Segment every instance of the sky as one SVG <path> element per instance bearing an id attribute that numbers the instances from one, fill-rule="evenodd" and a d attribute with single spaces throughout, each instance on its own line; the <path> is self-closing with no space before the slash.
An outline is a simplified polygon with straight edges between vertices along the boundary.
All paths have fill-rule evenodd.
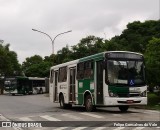
<path id="1" fill-rule="evenodd" d="M 4 43 L 10 43 L 10 50 L 15 51 L 18 57 L 19 63 L 22 63 L 27 58 L 35 55 L 39 55 L 43 57 L 48 56 L 52 54 L 52 43 L 48 36 L 44 34 L 31 30 L 35 29 L 48 34 L 53 40 L 57 34 L 72 30 L 72 32 L 66 33 L 58 36 L 54 41 L 54 51 L 55 53 L 67 45 L 70 47 L 77 44 L 81 39 L 86 37 L 92 35 L 106 39 L 109 39 L 116 35 L 120 35 L 125 28 L 128 23 L 135 21 L 139 21 L 143 22 L 147 20 L 156 20 L 160 19 L 160 0 L 0 0 L 0 40 L 4 40 Z"/>

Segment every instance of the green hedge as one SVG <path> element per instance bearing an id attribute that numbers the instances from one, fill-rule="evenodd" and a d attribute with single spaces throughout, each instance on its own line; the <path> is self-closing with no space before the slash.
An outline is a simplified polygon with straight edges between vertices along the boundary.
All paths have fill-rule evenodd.
<path id="1" fill-rule="evenodd" d="M 160 110 L 160 94 L 159 96 L 160 93 L 158 92 L 156 93 L 148 93 L 148 103 L 147 107 L 152 109 L 156 109 Z"/>

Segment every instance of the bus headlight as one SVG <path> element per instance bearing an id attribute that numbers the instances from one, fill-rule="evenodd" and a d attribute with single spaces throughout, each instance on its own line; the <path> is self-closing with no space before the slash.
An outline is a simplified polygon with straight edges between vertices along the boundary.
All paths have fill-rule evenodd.
<path id="1" fill-rule="evenodd" d="M 146 97 L 147 95 L 147 91 L 145 91 L 141 93 L 140 96 L 142 97 Z"/>
<path id="2" fill-rule="evenodd" d="M 118 97 L 118 95 L 117 94 L 110 91 L 109 92 L 109 96 L 112 97 Z"/>

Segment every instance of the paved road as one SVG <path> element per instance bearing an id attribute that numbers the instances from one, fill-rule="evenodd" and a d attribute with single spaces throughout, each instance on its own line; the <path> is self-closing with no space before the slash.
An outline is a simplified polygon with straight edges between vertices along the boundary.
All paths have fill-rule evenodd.
<path id="1" fill-rule="evenodd" d="M 60 127 L 55 127 L 32 128 L 34 130 L 54 130 L 52 129 L 59 130 L 72 130 L 70 129 L 77 130 L 93 130 L 91 129 L 100 130 L 107 130 L 105 129 L 113 130 L 158 130 L 158 128 L 156 127 L 128 127 L 124 126 L 120 127 L 106 127 L 103 121 L 110 121 L 108 122 L 107 122 L 109 126 L 114 124 L 112 123 L 116 123 L 117 126 L 122 125 L 125 123 L 130 123 L 126 121 L 145 121 L 147 124 L 147 121 L 160 121 L 160 112 L 158 111 L 149 110 L 141 109 L 136 109 L 132 108 L 126 113 L 121 113 L 118 108 L 98 108 L 96 112 L 93 112 L 89 113 L 84 111 L 86 110 L 82 107 L 74 107 L 70 109 L 61 109 L 59 108 L 59 104 L 50 102 L 48 97 L 44 94 L 42 95 L 34 95 L 18 96 L 0 95 L 0 121 L 7 121 L 5 120 L 14 121 L 31 121 L 29 122 L 38 121 L 54 121 L 50 124 L 56 123 L 54 124 L 60 124 Z M 73 124 L 72 120 L 73 121 L 78 121 L 73 123 L 81 123 L 75 126 L 78 126 L 76 127 L 71 127 Z M 25 130 L 31 130 L 31 128 L 23 128 Z M 9 130 L 11 129 L 4 128 L 0 128 L 0 129 Z M 124 123 L 120 124 L 121 122 L 119 121 L 124 121 Z M 21 130 L 16 128 L 15 130 Z M 65 122 L 67 121 L 72 121 L 70 122 Z M 90 126 L 94 126 L 95 127 L 90 127 Z M 115 122 L 118 121 L 120 122 Z M 88 124 L 85 123 L 87 122 Z"/>

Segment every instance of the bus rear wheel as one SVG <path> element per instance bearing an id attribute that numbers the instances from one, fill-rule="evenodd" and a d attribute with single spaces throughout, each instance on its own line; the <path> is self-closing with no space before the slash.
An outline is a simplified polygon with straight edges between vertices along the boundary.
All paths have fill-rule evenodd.
<path id="1" fill-rule="evenodd" d="M 85 107 L 87 112 L 91 112 L 95 110 L 96 109 L 92 102 L 92 99 L 90 95 L 87 95 L 85 99 Z"/>
<path id="2" fill-rule="evenodd" d="M 60 108 L 64 108 L 62 109 L 66 108 L 66 104 L 64 102 L 64 97 L 61 93 L 59 100 L 60 106 Z"/>
<path id="3" fill-rule="evenodd" d="M 23 94 L 24 95 L 26 95 L 27 94 L 26 89 Z"/>
<path id="4" fill-rule="evenodd" d="M 40 88 L 39 93 L 42 94 L 43 94 L 43 90 L 44 89 Z"/>
<path id="5" fill-rule="evenodd" d="M 130 106 L 119 106 L 120 111 L 123 112 L 127 112 L 127 111 L 129 107 Z"/>

